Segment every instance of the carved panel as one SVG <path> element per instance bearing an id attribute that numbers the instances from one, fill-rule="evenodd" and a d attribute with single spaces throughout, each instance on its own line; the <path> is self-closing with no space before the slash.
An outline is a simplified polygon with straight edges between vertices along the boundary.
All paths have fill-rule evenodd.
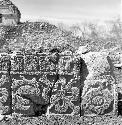
<path id="1" fill-rule="evenodd" d="M 13 101 L 12 99 L 13 105 L 13 111 L 16 113 L 22 114 L 26 116 L 37 116 L 41 115 L 45 112 L 46 112 L 46 108 L 49 104 L 50 98 L 51 90 L 56 80 L 56 69 L 55 65 L 50 61 L 48 56 L 44 54 L 35 54 L 37 55 L 31 54 L 26 54 L 22 56 L 19 56 L 21 55 L 15 57 L 14 59 L 16 59 L 14 63 L 19 65 L 17 66 L 19 67 L 20 67 L 23 62 L 24 64 L 24 70 L 23 72 L 19 69 L 21 68 L 16 68 L 16 71 L 12 72 L 11 71 L 12 87 L 12 91 Z M 18 64 L 16 58 L 20 58 L 19 57 L 23 60 Z M 55 72 L 51 72 L 52 70 L 55 71 Z M 45 111 L 42 110 L 45 108 Z M 16 66 L 18 65 L 14 65 Z M 44 108 L 42 108 L 43 106 Z"/>
<path id="2" fill-rule="evenodd" d="M 13 107 L 13 111 L 17 113 L 20 113 L 27 116 L 30 115 L 34 114 L 33 107 L 33 99 L 37 99 L 36 101 L 40 101 L 41 100 L 37 100 L 41 98 L 36 98 L 40 96 L 40 91 L 39 87 L 38 76 L 30 75 L 21 75 L 15 74 L 13 75 L 12 76 L 12 87 L 13 93 L 12 91 L 13 101 L 12 99 Z"/>
<path id="3" fill-rule="evenodd" d="M 12 102 L 11 104 L 12 101 L 11 94 L 11 87 L 10 76 L 9 72 L 10 74 L 10 62 L 8 54 L 1 54 L 0 57 L 0 109 L 2 112 L 2 114 L 9 114 L 13 113 L 11 111 Z"/>
<path id="4" fill-rule="evenodd" d="M 101 115 L 110 114 L 114 114 L 115 95 L 115 81 L 113 77 L 109 75 L 108 76 L 104 76 L 103 79 L 95 80 L 86 80 L 85 83 L 83 90 L 82 97 L 83 100 L 81 104 L 82 108 L 83 112 L 84 110 L 84 115 L 93 115 L 91 116 L 96 115 L 94 116 Z"/>
<path id="5" fill-rule="evenodd" d="M 11 93 L 11 87 L 8 74 L 6 73 L 7 74 L 0 73 L 0 110 L 2 110 L 2 114 L 11 114 L 12 113 L 11 110 L 11 105 L 12 107 L 11 100 L 12 102 Z"/>
<path id="6" fill-rule="evenodd" d="M 46 72 L 51 74 L 55 74 L 56 72 L 56 64 L 51 61 L 51 56 L 44 53 L 43 54 L 39 54 L 39 68 L 40 72 Z"/>
<path id="7" fill-rule="evenodd" d="M 1 95 L 0 100 L 0 107 L 3 111 L 3 114 L 15 112 L 21 114 L 25 116 L 39 116 L 46 113 L 51 115 L 55 114 L 56 115 L 66 114 L 70 115 L 91 116 L 97 116 L 101 115 L 114 114 L 115 110 L 116 97 L 116 91 L 115 84 L 116 82 L 114 76 L 108 70 L 104 73 L 100 75 L 96 75 L 95 77 L 89 77 L 92 79 L 86 79 L 89 72 L 85 63 L 82 59 L 73 55 L 69 52 L 65 52 L 60 54 L 54 53 L 48 53 L 50 54 L 42 53 L 18 53 L 11 55 L 1 55 L 0 60 L 0 91 Z"/>
<path id="8" fill-rule="evenodd" d="M 17 73 L 18 72 L 19 73 L 24 71 L 24 58 L 23 54 L 19 53 L 21 54 L 18 54 L 11 56 L 11 72 L 16 72 Z"/>
<path id="9" fill-rule="evenodd" d="M 52 87 L 54 83 L 55 79 L 56 76 L 54 75 L 45 74 L 39 75 L 27 75 L 29 74 L 19 75 L 17 74 L 16 76 L 15 74 L 13 75 L 12 76 L 13 85 L 12 83 L 13 91 L 13 108 L 14 112 L 24 114 L 22 115 L 29 116 L 37 116 L 42 115 L 43 110 L 45 110 L 41 107 L 45 105 L 45 107 L 49 105 L 51 90 Z M 45 111 L 46 113 L 46 108 Z"/>
<path id="10" fill-rule="evenodd" d="M 80 94 L 80 86 L 81 88 L 80 81 L 80 69 L 78 67 L 78 62 L 71 56 L 62 55 L 59 60 L 58 67 L 58 72 L 59 78 L 55 84 L 51 98 L 51 104 L 48 110 L 48 113 L 51 114 L 63 114 L 76 115 L 80 114 L 80 105 L 81 101 Z"/>
<path id="11" fill-rule="evenodd" d="M 37 56 L 33 54 L 25 54 L 24 63 L 24 70 L 27 71 L 33 71 L 33 72 L 38 70 L 38 56 Z"/>
<path id="12" fill-rule="evenodd" d="M 8 71 L 10 64 L 10 56 L 7 54 L 0 54 L 0 71 L 5 72 L 3 71 Z"/>

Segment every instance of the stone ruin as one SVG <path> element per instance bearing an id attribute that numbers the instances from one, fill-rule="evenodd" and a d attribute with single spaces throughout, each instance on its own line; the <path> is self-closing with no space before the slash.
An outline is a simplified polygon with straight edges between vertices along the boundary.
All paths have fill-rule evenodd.
<path id="1" fill-rule="evenodd" d="M 0 53 L 0 90 L 1 95 L 0 100 L 0 118 L 8 117 L 17 114 L 23 117 L 39 117 L 44 115 L 49 118 L 47 121 L 44 117 L 44 120 L 40 121 L 46 124 L 53 124 L 53 121 L 59 121 L 63 123 L 68 119 L 70 123 L 77 125 L 80 120 L 81 123 L 86 122 L 92 123 L 94 121 L 98 122 L 100 119 L 105 120 L 107 116 L 118 116 L 121 112 L 118 113 L 118 103 L 121 108 L 121 98 L 122 90 L 120 86 L 119 91 L 119 99 L 118 96 L 118 88 L 115 74 L 114 73 L 114 67 L 108 53 L 104 52 L 90 52 L 90 50 L 85 47 L 80 47 L 76 53 L 72 53 L 70 50 L 61 52 L 54 48 L 47 53 L 35 51 L 33 52 L 24 52 L 20 51 L 8 53 Z M 0 19 L 1 25 L 17 25 L 20 21 L 21 14 L 17 7 L 13 3 L 8 0 L 2 0 L 0 3 Z M 115 65 L 116 67 L 120 67 L 122 65 Z M 103 115 L 104 119 L 102 119 Z"/>
<path id="2" fill-rule="evenodd" d="M 21 16 L 21 14 L 17 7 L 9 0 L 0 0 L 0 25 L 13 25 L 11 26 L 19 24 Z"/>
<path id="3" fill-rule="evenodd" d="M 73 54 L 71 51 L 58 52 L 55 48 L 48 53 L 38 52 L 21 52 L 7 53 L 1 54 L 0 59 L 0 77 L 1 95 L 2 93 L 1 100 L 1 107 L 3 115 L 16 114 L 21 114 L 21 116 L 36 117 L 44 115 L 51 117 L 66 116 L 88 117 L 109 116 L 118 116 L 118 108 L 117 106 L 118 102 L 118 98 L 117 85 L 115 76 L 113 72 L 113 65 L 109 56 L 108 53 L 102 52 L 82 52 Z"/>

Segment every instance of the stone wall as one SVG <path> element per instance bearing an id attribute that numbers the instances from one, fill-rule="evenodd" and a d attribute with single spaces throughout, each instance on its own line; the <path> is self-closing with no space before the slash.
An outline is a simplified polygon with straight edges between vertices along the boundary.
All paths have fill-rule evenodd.
<path id="1" fill-rule="evenodd" d="M 1 99 L 1 104 L 2 114 L 8 114 L 17 113 L 23 116 L 40 116 L 43 114 L 54 116 L 53 115 L 91 116 L 112 115 L 117 115 L 117 100 L 116 81 L 113 73 L 111 64 L 108 56 L 101 53 L 90 53 L 83 55 L 78 56 L 69 51 L 67 51 L 60 53 L 54 49 L 48 53 L 43 53 L 33 52 L 35 53 L 27 52 L 23 53 L 21 52 L 17 52 L 6 54 L 8 53 L 1 54 L 0 61 L 0 73 Z"/>

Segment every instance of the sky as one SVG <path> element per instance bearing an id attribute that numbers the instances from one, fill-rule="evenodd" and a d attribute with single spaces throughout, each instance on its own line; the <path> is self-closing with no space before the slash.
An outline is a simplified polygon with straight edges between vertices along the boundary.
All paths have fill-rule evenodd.
<path id="1" fill-rule="evenodd" d="M 120 15 L 121 5 L 121 0 L 11 0 L 19 9 L 20 10 L 22 15 L 21 20 L 21 21 L 30 20 L 34 20 L 32 21 L 38 20 L 42 20 L 59 21 L 59 22 L 61 21 L 65 23 L 73 23 L 88 20 L 102 20 L 102 21 L 106 20 L 110 20 L 116 18 Z"/>

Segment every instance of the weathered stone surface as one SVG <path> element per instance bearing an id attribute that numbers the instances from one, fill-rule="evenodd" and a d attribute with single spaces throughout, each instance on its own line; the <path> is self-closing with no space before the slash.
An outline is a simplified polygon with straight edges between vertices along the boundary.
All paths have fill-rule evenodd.
<path id="1" fill-rule="evenodd" d="M 11 62 L 10 64 L 1 62 L 1 70 L 5 71 L 9 71 L 9 75 L 10 81 L 12 88 L 13 89 L 9 88 L 12 95 L 12 103 L 11 108 L 13 112 L 21 114 L 25 116 L 41 116 L 42 114 L 53 115 L 53 114 L 58 115 L 71 115 L 90 116 L 109 115 L 115 114 L 116 97 L 116 81 L 113 72 L 112 64 L 111 64 L 109 56 L 105 53 L 91 52 L 84 54 L 79 55 L 81 56 L 73 55 L 71 51 L 66 51 L 62 53 L 56 51 L 52 52 L 48 53 L 49 54 L 43 53 L 35 53 L 37 52 L 31 53 L 17 53 L 9 54 L 8 59 Z M 4 61 L 8 60 L 5 57 Z"/>
<path id="2" fill-rule="evenodd" d="M 13 113 L 12 112 L 11 110 L 12 104 L 12 100 L 11 91 L 12 93 L 11 88 L 10 73 L 10 68 L 9 70 L 10 64 L 9 55 L 7 54 L 1 54 L 0 57 L 0 96 L 1 94 L 0 99 L 0 110 L 2 110 L 2 112 L 0 112 L 4 115 Z"/>
<path id="3" fill-rule="evenodd" d="M 1 1 L 0 2 L 0 16 L 1 14 L 0 19 L 0 25 L 17 25 L 20 21 L 21 14 L 17 7 L 9 0 L 3 0 Z"/>
<path id="4" fill-rule="evenodd" d="M 39 116 L 46 113 L 47 108 L 50 103 L 50 93 L 54 83 L 55 82 L 57 78 L 56 73 L 56 65 L 50 60 L 50 56 L 45 54 L 45 53 L 36 54 L 30 53 L 25 53 L 24 55 L 20 54 L 14 56 L 13 59 L 14 59 L 12 63 L 11 77 L 13 84 L 12 83 L 13 93 L 13 109 L 15 113 L 20 113 L 26 116 Z"/>
<path id="5" fill-rule="evenodd" d="M 114 90 L 116 89 L 115 86 L 116 82 L 115 77 L 113 73 L 113 67 L 110 60 L 109 56 L 104 52 L 88 52 L 90 53 L 82 54 L 81 52 L 80 57 L 83 58 L 88 68 L 88 71 L 89 73 L 85 80 L 83 89 L 82 98 L 83 99 L 81 104 L 84 111 L 85 112 L 84 115 L 101 115 L 110 114 L 115 112 L 115 97 L 117 92 Z"/>

